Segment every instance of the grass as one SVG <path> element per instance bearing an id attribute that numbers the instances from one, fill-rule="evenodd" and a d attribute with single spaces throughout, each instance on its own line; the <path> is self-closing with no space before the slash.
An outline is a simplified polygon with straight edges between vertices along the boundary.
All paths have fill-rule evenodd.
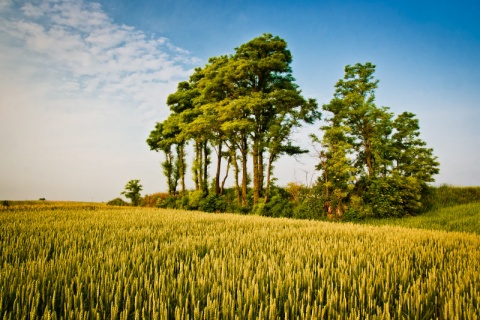
<path id="1" fill-rule="evenodd" d="M 367 219 L 361 223 L 378 226 L 386 225 L 435 230 L 466 232 L 480 234 L 480 201 L 466 204 L 451 206 L 431 211 L 420 215 L 400 218 L 376 219 Z"/>

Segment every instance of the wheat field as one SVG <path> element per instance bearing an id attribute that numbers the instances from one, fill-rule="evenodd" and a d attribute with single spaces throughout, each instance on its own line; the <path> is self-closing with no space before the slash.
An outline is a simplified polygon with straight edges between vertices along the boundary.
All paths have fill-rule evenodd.
<path id="1" fill-rule="evenodd" d="M 263 217 L 153 209 L 74 205 L 70 206 L 23 206 L 0 210 L 0 319 L 480 319 L 480 236 L 475 234 L 411 229 L 391 226 L 374 226 L 267 218 Z"/>

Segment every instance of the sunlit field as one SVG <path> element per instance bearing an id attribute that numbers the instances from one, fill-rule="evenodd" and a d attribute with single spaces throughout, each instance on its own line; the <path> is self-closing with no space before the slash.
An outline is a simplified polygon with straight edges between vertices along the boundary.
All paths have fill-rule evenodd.
<path id="1" fill-rule="evenodd" d="M 332 319 L 480 319 L 480 272 L 480 236 L 476 234 L 403 228 L 394 226 L 377 226 L 267 218 L 263 217 L 178 211 L 157 209 L 108 207 L 83 204 L 3 207 L 0 213 L 0 318 L 5 319 Z"/>
<path id="2" fill-rule="evenodd" d="M 373 225 L 391 225 L 402 226 L 412 228 L 465 232 L 480 234 L 480 202 L 475 202 L 438 209 L 417 216 L 400 218 L 378 219 L 370 219 L 365 221 L 365 223 Z"/>

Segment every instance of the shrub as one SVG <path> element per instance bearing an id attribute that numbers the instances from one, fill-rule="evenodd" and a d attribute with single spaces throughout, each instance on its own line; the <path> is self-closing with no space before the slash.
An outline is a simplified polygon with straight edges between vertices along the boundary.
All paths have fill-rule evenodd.
<path id="1" fill-rule="evenodd" d="M 323 203 L 324 204 L 326 200 L 319 186 L 315 186 L 311 188 L 306 187 L 302 188 L 299 195 L 299 200 L 297 205 L 294 211 L 294 218 L 303 219 L 320 219 L 325 216 Z"/>
<path id="2" fill-rule="evenodd" d="M 162 200 L 168 197 L 168 193 L 156 193 L 149 195 L 145 195 L 140 201 L 140 206 L 149 207 L 156 207 L 158 203 L 159 200 Z"/>
<path id="3" fill-rule="evenodd" d="M 128 206 L 129 204 L 122 199 L 120 198 L 116 198 L 107 202 L 107 205 L 114 206 Z"/>
<path id="4" fill-rule="evenodd" d="M 277 187 L 273 187 L 270 192 L 270 196 L 267 203 L 260 202 L 254 206 L 252 210 L 253 214 L 264 216 L 275 217 L 292 217 L 293 215 L 295 205 L 291 199 L 290 193 L 285 190 L 285 189 Z"/>
<path id="5" fill-rule="evenodd" d="M 401 217 L 408 214 L 416 214 L 421 208 L 421 183 L 415 178 L 411 177 L 393 176 L 374 179 L 367 181 L 367 188 L 363 197 L 366 204 L 370 206 L 373 213 L 376 217 Z"/>
<path id="6" fill-rule="evenodd" d="M 203 191 L 199 190 L 197 190 L 189 192 L 188 197 L 188 207 L 184 209 L 193 210 L 199 210 L 200 208 L 201 203 L 204 197 L 205 196 Z"/>
<path id="7" fill-rule="evenodd" d="M 214 194 L 209 194 L 208 196 L 200 201 L 199 209 L 202 211 L 207 212 L 215 212 L 220 209 L 217 209 L 217 202 L 219 202 L 220 198 L 220 197 Z"/>
<path id="8" fill-rule="evenodd" d="M 157 201 L 156 206 L 160 208 L 168 208 L 173 209 L 177 208 L 177 201 L 179 197 L 174 195 L 168 195 L 164 198 L 161 197 L 157 199 Z"/>

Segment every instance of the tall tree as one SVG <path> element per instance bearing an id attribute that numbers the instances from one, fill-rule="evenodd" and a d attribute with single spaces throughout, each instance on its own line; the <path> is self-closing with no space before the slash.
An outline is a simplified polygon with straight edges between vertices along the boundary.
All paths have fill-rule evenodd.
<path id="1" fill-rule="evenodd" d="M 221 126 L 221 121 L 219 121 L 219 114 L 222 109 L 222 104 L 228 96 L 230 91 L 223 80 L 223 78 L 219 73 L 223 72 L 224 67 L 230 59 L 226 56 L 214 57 L 209 59 L 209 62 L 203 69 L 202 77 L 198 83 L 199 96 L 195 100 L 196 107 L 199 113 L 197 118 L 191 123 L 190 130 L 208 140 L 210 145 L 215 149 L 217 155 L 216 162 L 216 168 L 214 182 L 214 191 L 217 196 L 221 193 L 220 180 L 222 161 L 224 154 L 223 150 L 226 143 L 226 136 Z"/>
<path id="2" fill-rule="evenodd" d="M 177 131 L 172 131 L 169 127 L 168 123 L 165 119 L 165 121 L 160 123 L 158 121 L 155 127 L 151 132 L 147 140 L 147 144 L 149 145 L 151 150 L 159 152 L 162 151 L 165 157 L 165 161 L 162 164 L 163 171 L 167 179 L 168 190 L 170 194 L 175 194 L 178 182 L 179 175 L 178 171 L 178 167 L 175 163 L 175 155 L 172 149 L 173 145 L 175 144 Z"/>
<path id="3" fill-rule="evenodd" d="M 359 63 L 353 66 L 347 65 L 345 68 L 345 77 L 337 82 L 334 97 L 330 103 L 323 106 L 323 110 L 333 113 L 332 124 L 336 124 L 350 128 L 349 136 L 356 156 L 355 166 L 358 170 L 357 174 L 361 174 L 365 170 L 368 177 L 374 177 L 381 165 L 381 156 L 377 154 L 377 151 L 383 148 L 382 144 L 386 143 L 385 139 L 389 134 L 389 126 L 384 122 L 390 119 L 391 115 L 388 111 L 388 108 L 378 108 L 375 104 L 375 90 L 378 86 L 378 80 L 374 80 L 373 75 L 376 66 L 368 62 L 363 65 Z"/>
<path id="4" fill-rule="evenodd" d="M 420 204 L 419 191 L 425 183 L 433 181 L 433 175 L 438 173 L 438 163 L 433 155 L 433 150 L 426 147 L 426 143 L 419 138 L 419 128 L 418 121 L 412 113 L 404 112 L 393 121 L 393 115 L 387 107 L 376 107 L 375 102 L 375 91 L 379 82 L 372 77 L 376 67 L 368 61 L 366 64 L 346 65 L 344 78 L 337 82 L 334 96 L 330 103 L 323 106 L 323 110 L 329 112 L 330 116 L 325 123 L 322 143 L 325 149 L 319 167 L 323 172 L 320 181 L 326 187 L 327 201 L 341 205 L 341 211 L 353 199 L 363 198 L 364 203 L 370 206 L 374 214 L 382 216 L 389 215 L 400 215 L 413 212 Z M 338 190 L 336 199 L 334 190 Z"/>
<path id="5" fill-rule="evenodd" d="M 188 140 L 194 140 L 195 158 L 192 165 L 197 189 L 208 191 L 208 165 L 210 161 L 210 147 L 214 148 L 217 155 L 214 191 L 218 195 L 221 191 L 220 173 L 224 157 L 228 159 L 228 169 L 231 164 L 235 172 L 235 181 L 242 206 L 246 207 L 249 181 L 248 164 L 251 156 L 253 167 L 253 203 L 257 204 L 263 195 L 264 202 L 268 201 L 268 192 L 272 179 L 273 163 L 283 154 L 295 155 L 304 151 L 293 145 L 290 137 L 293 129 L 300 126 L 302 122 L 311 123 L 320 116 L 314 99 L 304 99 L 291 73 L 292 56 L 284 40 L 270 34 L 264 34 L 234 49 L 236 54 L 211 58 L 205 67 L 196 69 L 189 81 L 180 83 L 176 92 L 168 97 L 167 103 L 170 107 L 180 129 L 174 145 L 182 146 Z M 177 153 L 181 154 L 182 149 L 178 149 Z M 239 183 L 241 171 L 241 188 Z"/>
<path id="6" fill-rule="evenodd" d="M 414 177 L 425 182 L 434 182 L 434 175 L 439 174 L 439 163 L 433 155 L 433 149 L 426 147 L 426 142 L 420 139 L 420 131 L 419 121 L 413 113 L 405 112 L 397 116 L 393 123 L 394 131 L 392 137 L 392 152 L 393 165 L 392 170 L 402 176 L 409 177 Z"/>
<path id="7" fill-rule="evenodd" d="M 167 104 L 172 112 L 170 116 L 167 120 L 175 126 L 176 132 L 175 136 L 177 148 L 177 166 L 181 181 L 183 194 L 185 191 L 185 180 L 186 170 L 185 147 L 187 142 L 191 137 L 190 132 L 184 128 L 188 128 L 189 124 L 198 116 L 198 112 L 195 109 L 194 100 L 199 94 L 196 88 L 196 83 L 201 74 L 201 68 L 196 68 L 194 74 L 190 77 L 190 81 L 183 81 L 178 84 L 176 92 L 169 95 L 167 99 Z M 194 178 L 198 177 L 197 172 L 194 173 Z M 200 185 L 198 181 L 195 181 L 196 185 Z M 195 170 L 198 167 L 194 166 Z"/>
<path id="8" fill-rule="evenodd" d="M 269 34 L 262 35 L 238 47 L 231 61 L 233 73 L 230 78 L 237 89 L 236 95 L 233 102 L 241 107 L 250 126 L 248 134 L 251 141 L 251 148 L 253 164 L 253 201 L 255 205 L 264 193 L 265 166 L 264 168 L 265 153 L 270 151 L 269 168 L 281 152 L 282 142 L 287 140 L 291 133 L 292 128 L 300 125 L 299 120 L 309 121 L 317 116 L 316 112 L 317 106 L 314 100 L 307 101 L 301 96 L 301 92 L 295 83 L 291 73 L 292 56 L 285 41 L 277 36 Z M 276 136 L 269 135 L 272 127 L 283 126 L 283 130 L 275 130 Z"/>

